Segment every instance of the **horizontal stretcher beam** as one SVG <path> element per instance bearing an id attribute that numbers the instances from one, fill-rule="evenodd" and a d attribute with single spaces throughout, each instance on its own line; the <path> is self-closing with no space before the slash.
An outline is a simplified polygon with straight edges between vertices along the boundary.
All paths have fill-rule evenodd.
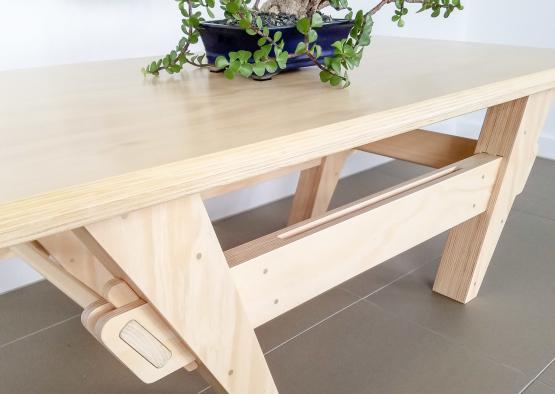
<path id="1" fill-rule="evenodd" d="M 233 277 L 250 319 L 254 325 L 258 326 L 274 318 L 361 273 L 485 211 L 495 182 L 501 159 L 487 154 L 479 154 L 454 164 L 315 218 L 295 225 L 229 250 L 225 254 L 232 271 Z"/>
<path id="2" fill-rule="evenodd" d="M 359 150 L 384 156 L 402 160 L 434 168 L 441 168 L 464 159 L 473 155 L 476 147 L 477 141 L 472 139 L 444 134 L 423 130 L 415 130 L 410 132 L 398 135 L 365 145 L 358 148 Z"/>
<path id="3" fill-rule="evenodd" d="M 226 256 L 247 313 L 256 327 L 336 285 L 441 232 L 484 211 L 497 173 L 500 159 L 486 155 L 477 155 L 398 186 L 228 251 Z M 192 369 L 196 367 L 196 357 L 151 306 L 139 298 L 126 282 L 114 277 L 114 263 L 84 228 L 13 248 L 15 252 L 29 262 L 60 289 L 85 308 L 82 319 L 85 327 L 123 363 L 145 382 L 153 382 L 182 367 Z M 439 220 L 429 223 L 435 213 Z"/>

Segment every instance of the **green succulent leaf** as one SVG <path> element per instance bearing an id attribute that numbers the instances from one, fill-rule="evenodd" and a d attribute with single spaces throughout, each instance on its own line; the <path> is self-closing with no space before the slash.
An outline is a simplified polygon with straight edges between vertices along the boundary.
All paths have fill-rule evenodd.
<path id="1" fill-rule="evenodd" d="M 260 77 L 264 75 L 266 71 L 266 64 L 262 62 L 256 62 L 253 66 L 253 70 L 256 75 Z"/>
<path id="2" fill-rule="evenodd" d="M 190 47 L 200 41 L 200 33 L 207 14 L 212 19 L 217 0 L 176 0 L 181 17 L 180 27 L 183 34 L 174 49 L 164 56 L 152 62 L 141 69 L 144 75 L 158 75 L 162 71 L 172 74 L 181 72 L 185 66 L 190 65 L 201 67 L 209 66 L 224 70 L 225 78 L 232 79 L 238 74 L 244 77 L 255 75 L 261 77 L 268 73 L 274 73 L 281 69 L 285 69 L 290 58 L 307 55 L 320 69 L 320 80 L 333 86 L 349 86 L 348 71 L 359 66 L 366 46 L 370 44 L 373 25 L 371 12 L 359 10 L 355 12 L 349 5 L 349 0 L 328 0 L 329 4 L 337 10 L 346 10 L 346 19 L 351 19 L 353 24 L 348 36 L 332 44 L 333 54 L 322 59 L 322 43 L 317 30 L 324 25 L 324 18 L 320 12 L 311 12 L 307 9 L 308 16 L 299 19 L 296 24 L 296 29 L 304 36 L 297 44 L 293 55 L 284 50 L 286 43 L 281 31 L 271 31 L 262 18 L 252 7 L 252 0 L 218 0 L 226 19 L 234 21 L 246 34 L 255 37 L 258 47 L 254 52 L 242 49 L 240 45 L 225 56 L 219 56 L 209 65 L 204 53 L 196 54 L 191 51 Z M 420 4 L 419 12 L 428 12 L 432 18 L 443 17 L 448 18 L 457 11 L 462 11 L 464 7 L 461 0 L 383 0 L 381 6 L 391 3 L 392 12 L 391 21 L 401 27 L 405 26 L 405 20 L 409 14 L 409 4 Z"/>
<path id="3" fill-rule="evenodd" d="M 277 56 L 276 60 L 278 64 L 278 65 L 281 69 L 285 69 L 286 67 L 287 62 L 289 54 L 287 54 L 289 53 L 285 51 L 281 53 Z"/>
<path id="4" fill-rule="evenodd" d="M 251 76 L 253 72 L 253 66 L 249 63 L 244 63 L 243 65 L 242 63 L 239 69 L 239 72 L 242 76 L 247 78 Z"/>
<path id="5" fill-rule="evenodd" d="M 299 19 L 296 25 L 297 30 L 302 34 L 305 35 L 308 33 L 311 24 L 309 19 L 306 17 Z"/>
<path id="6" fill-rule="evenodd" d="M 227 69 L 224 71 L 224 75 L 227 79 L 231 80 L 234 79 L 235 75 L 235 73 L 229 69 Z"/>
<path id="7" fill-rule="evenodd" d="M 227 61 L 226 57 L 219 55 L 215 60 L 215 66 L 218 68 L 224 68 L 228 66 L 229 64 L 228 59 Z"/>
<path id="8" fill-rule="evenodd" d="M 318 38 L 318 35 L 316 31 L 314 30 L 309 30 L 308 34 L 308 42 L 311 43 L 315 42 Z"/>
<path id="9" fill-rule="evenodd" d="M 269 73 L 275 73 L 277 70 L 278 69 L 278 65 L 275 59 L 270 59 L 265 63 L 266 69 Z"/>
<path id="10" fill-rule="evenodd" d="M 319 77 L 320 75 L 320 80 L 325 83 L 329 81 L 330 81 L 333 75 L 329 72 L 330 71 L 324 70 L 320 72 Z"/>
<path id="11" fill-rule="evenodd" d="M 338 86 L 343 80 L 342 78 L 336 75 L 332 75 L 329 81 L 332 86 Z"/>
<path id="12" fill-rule="evenodd" d="M 234 73 L 234 74 L 238 72 L 241 66 L 241 62 L 238 60 L 234 60 L 236 61 L 232 61 L 228 67 L 227 71 L 228 70 L 229 70 Z"/>
<path id="13" fill-rule="evenodd" d="M 305 52 L 306 50 L 306 45 L 304 41 L 300 41 L 297 45 L 295 50 L 295 54 L 300 54 Z"/>
<path id="14" fill-rule="evenodd" d="M 323 19 L 321 14 L 319 13 L 314 13 L 312 17 L 311 26 L 313 28 L 318 28 L 323 26 Z"/>

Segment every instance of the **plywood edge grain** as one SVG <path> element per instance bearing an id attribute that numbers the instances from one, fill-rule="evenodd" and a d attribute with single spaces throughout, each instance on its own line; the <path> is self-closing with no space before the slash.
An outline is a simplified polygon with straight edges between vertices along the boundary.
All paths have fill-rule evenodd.
<path id="1" fill-rule="evenodd" d="M 128 212 L 210 189 L 346 150 L 426 126 L 444 120 L 540 92 L 555 88 L 555 67 L 544 71 L 481 86 L 447 95 L 285 136 L 220 152 L 61 189 L 0 205 L 0 248 L 25 242 L 56 233 L 77 228 Z"/>

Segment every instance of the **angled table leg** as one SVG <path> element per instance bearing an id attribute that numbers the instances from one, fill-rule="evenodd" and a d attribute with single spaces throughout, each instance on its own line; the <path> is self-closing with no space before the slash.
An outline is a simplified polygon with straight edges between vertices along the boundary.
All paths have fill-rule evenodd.
<path id="1" fill-rule="evenodd" d="M 482 214 L 453 228 L 449 235 L 444 253 L 438 270 L 433 290 L 462 303 L 467 303 L 476 297 L 507 218 L 517 195 L 521 193 L 529 175 L 537 153 L 537 141 L 550 107 L 553 91 L 547 91 L 493 107 L 488 110 L 476 149 L 476 153 L 488 153 L 503 157 L 496 184 L 493 190 L 488 209 Z"/>
<path id="2" fill-rule="evenodd" d="M 193 195 L 134 212 L 86 227 L 87 231 L 125 273 L 131 282 L 141 290 L 147 300 L 173 328 L 200 361 L 221 391 L 242 394 L 278 393 L 252 326 L 248 319 L 232 278 L 229 267 L 219 244 L 200 196 Z"/>
<path id="3" fill-rule="evenodd" d="M 349 150 L 325 157 L 319 166 L 306 169 L 302 171 L 299 179 L 290 214 L 288 224 L 292 225 L 327 211 L 330 202 L 339 179 L 341 171 L 348 156 L 352 152 Z"/>

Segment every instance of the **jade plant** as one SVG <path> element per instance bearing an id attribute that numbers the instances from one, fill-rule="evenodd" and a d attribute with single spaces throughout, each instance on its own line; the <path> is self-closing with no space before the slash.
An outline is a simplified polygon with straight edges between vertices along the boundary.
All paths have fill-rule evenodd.
<path id="1" fill-rule="evenodd" d="M 405 18 L 409 12 L 407 5 L 416 3 L 420 5 L 418 12 L 430 12 L 431 18 L 441 16 L 448 18 L 454 11 L 464 9 L 461 0 L 382 0 L 368 10 L 353 10 L 347 0 L 268 0 L 260 6 L 260 0 L 176 0 L 182 16 L 181 28 L 183 35 L 175 49 L 162 58 L 152 62 L 142 70 L 145 75 L 158 75 L 162 71 L 172 74 L 181 72 L 185 65 L 223 71 L 226 78 L 232 79 L 237 75 L 245 77 L 261 77 L 284 70 L 291 59 L 302 56 L 307 57 L 319 70 L 320 80 L 333 86 L 341 85 L 346 88 L 349 84 L 349 71 L 359 66 L 365 47 L 370 44 L 373 21 L 372 17 L 387 5 L 393 4 L 392 21 L 400 27 L 405 26 Z M 208 62 L 205 54 L 193 53 L 191 46 L 199 42 L 202 23 L 207 21 L 206 16 L 214 19 L 214 9 L 218 6 L 222 9 L 225 17 L 225 23 L 236 25 L 249 35 L 257 38 L 258 49 L 254 51 L 242 49 L 239 42 L 238 47 L 226 54 L 216 57 L 213 63 Z M 352 26 L 347 37 L 333 42 L 333 55 L 322 57 L 322 47 L 319 43 L 318 31 L 330 18 L 322 14 L 322 9 L 329 6 L 346 14 L 341 18 L 351 20 Z M 284 49 L 285 42 L 281 30 L 270 32 L 268 15 L 287 15 L 301 35 L 294 51 L 288 52 Z"/>

